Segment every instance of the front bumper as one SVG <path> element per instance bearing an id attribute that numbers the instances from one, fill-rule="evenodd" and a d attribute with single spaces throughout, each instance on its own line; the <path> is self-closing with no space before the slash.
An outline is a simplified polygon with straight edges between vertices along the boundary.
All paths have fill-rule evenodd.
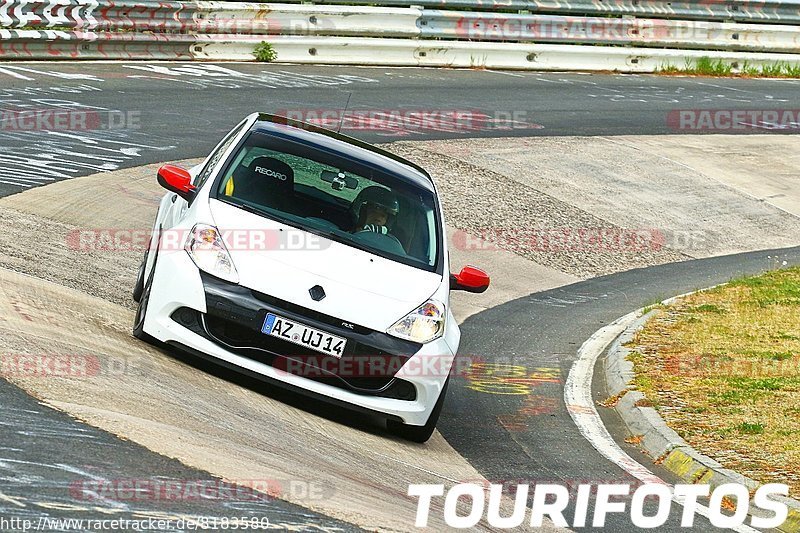
<path id="1" fill-rule="evenodd" d="M 444 337 L 424 345 L 406 341 L 356 325 L 351 330 L 335 319 L 199 272 L 186 254 L 170 253 L 160 256 L 153 283 L 144 330 L 154 338 L 188 351 L 307 394 L 413 425 L 424 425 L 437 400 L 452 366 L 454 354 Z M 361 364 L 319 365 L 320 359 L 332 359 L 324 354 L 310 352 L 303 347 L 264 335 L 260 330 L 268 311 L 348 339 L 348 346 L 340 362 Z M 341 372 L 342 368 L 352 369 L 351 374 Z"/>

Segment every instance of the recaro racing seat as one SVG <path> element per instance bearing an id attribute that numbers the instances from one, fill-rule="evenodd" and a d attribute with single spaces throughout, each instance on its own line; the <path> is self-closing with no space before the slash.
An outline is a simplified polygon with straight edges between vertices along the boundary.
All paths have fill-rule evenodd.
<path id="1" fill-rule="evenodd" d="M 239 167 L 234 173 L 226 188 L 226 195 L 252 203 L 292 214 L 295 210 L 296 204 L 294 196 L 294 172 L 289 165 L 275 158 L 263 156 L 255 158 L 247 167 Z"/>

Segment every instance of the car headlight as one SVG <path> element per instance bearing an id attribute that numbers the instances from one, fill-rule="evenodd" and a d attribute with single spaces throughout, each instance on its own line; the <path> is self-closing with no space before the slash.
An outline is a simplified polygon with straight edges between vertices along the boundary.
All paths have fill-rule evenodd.
<path id="1" fill-rule="evenodd" d="M 435 300 L 429 300 L 393 325 L 387 332 L 388 334 L 416 342 L 423 343 L 429 342 L 441 336 L 444 332 L 445 318 L 445 308 L 443 304 Z"/>
<path id="2" fill-rule="evenodd" d="M 188 236 L 184 248 L 198 268 L 203 271 L 230 282 L 239 284 L 239 277 L 236 268 L 218 229 L 213 226 L 205 224 L 196 224 Z"/>

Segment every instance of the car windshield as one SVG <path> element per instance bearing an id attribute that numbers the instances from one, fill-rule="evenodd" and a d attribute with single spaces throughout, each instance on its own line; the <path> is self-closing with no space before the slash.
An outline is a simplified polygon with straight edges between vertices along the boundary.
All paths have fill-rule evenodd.
<path id="1" fill-rule="evenodd" d="M 437 265 L 438 243 L 436 206 L 433 192 L 362 162 L 285 139 L 255 132 L 249 135 L 243 145 L 231 159 L 218 183 L 215 193 L 216 198 L 292 225 L 405 264 L 433 272 Z"/>

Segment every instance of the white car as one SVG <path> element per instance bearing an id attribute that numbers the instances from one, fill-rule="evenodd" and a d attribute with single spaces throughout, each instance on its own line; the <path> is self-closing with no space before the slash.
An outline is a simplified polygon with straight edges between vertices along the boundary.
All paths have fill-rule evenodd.
<path id="1" fill-rule="evenodd" d="M 272 115 L 253 114 L 234 128 L 202 164 L 188 171 L 168 164 L 159 170 L 158 182 L 170 192 L 162 199 L 154 226 L 153 238 L 141 266 L 133 295 L 139 305 L 133 332 L 138 339 L 161 342 L 312 397 L 381 416 L 391 431 L 411 440 L 424 443 L 432 434 L 439 416 L 461 333 L 450 309 L 450 289 L 484 292 L 490 283 L 486 273 L 467 266 L 457 275 L 451 275 L 442 208 L 430 175 L 419 166 L 379 148 L 331 131 Z"/>

